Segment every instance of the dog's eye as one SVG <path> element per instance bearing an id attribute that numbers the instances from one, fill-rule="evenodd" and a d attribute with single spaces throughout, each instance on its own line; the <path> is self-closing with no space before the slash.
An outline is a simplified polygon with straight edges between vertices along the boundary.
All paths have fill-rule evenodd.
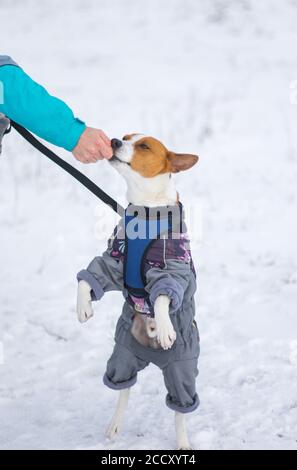
<path id="1" fill-rule="evenodd" d="M 149 150 L 149 146 L 147 144 L 143 143 L 139 144 L 139 146 L 140 148 L 145 150 Z"/>

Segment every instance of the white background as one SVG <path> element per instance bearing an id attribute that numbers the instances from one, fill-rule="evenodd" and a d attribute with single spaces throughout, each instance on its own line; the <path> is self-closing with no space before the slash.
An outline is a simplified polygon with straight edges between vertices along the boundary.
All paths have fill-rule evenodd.
<path id="1" fill-rule="evenodd" d="M 197 316 L 201 337 L 200 373 L 198 383 L 201 408 L 189 418 L 191 443 L 197 449 L 297 449 L 297 320 L 296 315 L 297 279 L 296 208 L 297 141 L 296 136 L 297 106 L 290 102 L 290 83 L 297 78 L 296 40 L 297 2 L 270 0 L 213 1 L 167 0 L 57 1 L 1 0 L 0 5 L 1 53 L 11 55 L 30 75 L 68 103 L 89 125 L 100 127 L 111 137 L 121 137 L 124 133 L 141 132 L 160 138 L 171 150 L 199 153 L 201 162 L 192 170 L 175 178 L 181 199 L 189 209 L 197 207 L 202 216 L 202 240 L 193 232 L 193 253 L 198 274 Z M 13 132 L 6 140 L 0 163 L 0 331 L 4 352 L 4 364 L 0 366 L 0 449 L 90 448 L 107 449 L 153 449 L 174 448 L 173 413 L 165 407 L 165 389 L 160 371 L 152 366 L 141 373 L 133 391 L 123 433 L 116 443 L 107 443 L 104 433 L 116 402 L 116 393 L 104 387 L 101 380 L 107 360 L 112 350 L 114 329 L 122 304 L 121 294 L 108 293 L 95 307 L 95 318 L 83 326 L 76 321 L 76 273 L 105 248 L 105 236 L 98 240 L 98 211 L 101 207 L 94 197 L 50 162 L 33 150 Z M 125 184 L 106 161 L 92 166 L 75 165 L 120 201 L 125 203 Z M 112 226 L 116 223 L 110 210 L 104 218 Z M 59 154 L 73 162 L 71 155 L 59 150 Z"/>

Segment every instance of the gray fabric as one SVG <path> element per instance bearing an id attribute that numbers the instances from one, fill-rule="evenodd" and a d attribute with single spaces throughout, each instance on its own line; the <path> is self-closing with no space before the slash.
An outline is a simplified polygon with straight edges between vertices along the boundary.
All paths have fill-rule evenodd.
<path id="1" fill-rule="evenodd" d="M 77 279 L 78 281 L 85 280 L 90 286 L 92 290 L 91 291 L 91 299 L 92 301 L 96 301 L 100 300 L 103 296 L 104 295 L 104 291 L 101 286 L 96 279 L 90 272 L 86 270 L 81 270 L 77 275 Z"/>
<path id="2" fill-rule="evenodd" d="M 183 303 L 188 304 L 193 296 L 196 289 L 196 283 L 195 276 L 189 264 L 173 260 L 166 260 L 166 268 L 151 268 L 146 274 L 146 279 L 147 283 L 145 289 L 150 295 L 150 299 L 153 305 L 158 295 L 162 294 L 167 295 L 171 299 L 170 308 L 170 314 L 177 314 Z M 103 255 L 95 258 L 89 265 L 87 269 L 79 272 L 77 276 L 77 280 L 84 280 L 89 283 L 92 289 L 92 298 L 99 301 L 102 296 L 97 297 L 95 292 L 99 292 L 118 291 L 122 291 L 125 299 L 127 298 L 127 292 L 123 285 L 123 264 L 109 255 L 108 249 Z M 190 316 L 194 319 L 195 310 Z"/>
<path id="3" fill-rule="evenodd" d="M 182 304 L 184 295 L 188 288 L 189 284 L 194 283 L 193 287 L 196 291 L 196 283 L 194 275 L 189 264 L 175 260 L 166 260 L 166 268 L 151 268 L 146 274 L 146 279 L 147 283 L 145 289 L 150 295 L 150 299 L 153 305 L 157 297 L 162 294 L 167 295 L 171 299 L 170 310 L 170 314 L 176 313 Z"/>
<path id="4" fill-rule="evenodd" d="M 169 364 L 163 371 L 165 385 L 168 392 L 166 399 L 166 404 L 170 409 L 184 413 L 194 412 L 199 406 L 199 399 L 197 394 L 195 380 L 198 375 L 197 358 L 192 359 L 176 361 Z"/>
<path id="5" fill-rule="evenodd" d="M 198 396 L 197 393 L 194 396 L 192 404 L 187 406 L 180 406 L 175 402 L 173 402 L 171 396 L 168 394 L 166 398 L 166 405 L 171 409 L 174 411 L 177 411 L 181 413 L 190 413 L 194 411 L 199 407 L 200 401 Z"/>
<path id="6" fill-rule="evenodd" d="M 0 114 L 0 154 L 1 156 L 2 148 L 2 143 L 3 137 L 5 133 L 9 126 L 10 121 L 1 113 Z"/>
<path id="7" fill-rule="evenodd" d="M 115 382 L 115 383 L 109 380 L 107 374 L 105 373 L 103 377 L 103 383 L 108 387 L 114 390 L 120 390 L 128 388 L 131 388 L 137 381 L 137 375 L 133 376 L 130 380 L 119 381 Z"/>
<path id="8" fill-rule="evenodd" d="M 105 384 L 112 389 L 117 390 L 130 387 L 136 383 L 137 373 L 151 363 L 159 367 L 163 373 L 165 385 L 168 393 L 166 397 L 166 403 L 169 408 L 182 413 L 188 413 L 197 409 L 199 405 L 199 400 L 196 390 L 196 378 L 198 374 L 197 364 L 200 349 L 199 344 L 199 337 L 197 327 L 192 323 L 186 332 L 177 331 L 177 339 L 173 346 L 170 350 L 155 349 L 143 346 L 133 337 L 130 331 L 132 324 L 133 308 L 126 302 L 123 307 L 123 311 L 116 328 L 114 350 L 107 364 L 106 372 L 103 380 Z"/>
<path id="9" fill-rule="evenodd" d="M 2 66 L 9 65 L 18 66 L 18 64 L 10 57 L 6 55 L 0 55 L 0 67 Z"/>
<path id="10" fill-rule="evenodd" d="M 110 388 L 117 390 L 129 388 L 135 384 L 137 380 L 137 373 L 144 368 L 150 363 L 136 356 L 136 355 L 124 346 L 117 343 L 110 358 L 107 363 L 107 369 L 103 379 L 104 384 Z"/>
<path id="11" fill-rule="evenodd" d="M 100 300 L 104 293 L 110 291 L 122 291 L 123 287 L 123 267 L 117 260 L 109 256 L 108 252 L 104 252 L 102 256 L 98 256 L 91 262 L 86 270 L 81 270 L 77 275 L 77 281 L 84 280 L 89 283 L 92 290 L 91 292 L 92 300 Z"/>
<path id="12" fill-rule="evenodd" d="M 125 301 L 116 329 L 114 350 L 108 362 L 104 382 L 108 387 L 118 390 L 132 386 L 136 381 L 138 372 L 144 368 L 150 363 L 157 365 L 163 372 L 165 384 L 168 392 L 166 403 L 169 408 L 185 413 L 196 410 L 200 402 L 196 393 L 195 383 L 198 372 L 197 366 L 199 354 L 199 333 L 194 323 L 195 311 L 194 295 L 196 290 L 196 281 L 195 274 L 188 261 L 173 259 L 166 259 L 163 267 L 151 267 L 145 272 L 146 284 L 145 288 L 153 305 L 158 296 L 162 294 L 168 295 L 171 300 L 170 307 L 171 320 L 177 335 L 176 340 L 172 348 L 168 350 L 148 348 L 139 344 L 130 332 L 135 312 L 127 300 L 128 293 L 123 284 L 123 264 L 121 254 L 116 258 L 112 256 L 113 246 L 111 242 L 106 252 L 92 261 L 86 270 L 81 271 L 78 275 L 79 280 L 85 279 L 92 288 L 92 298 L 97 300 L 102 297 L 102 292 L 115 290 L 122 291 Z"/>

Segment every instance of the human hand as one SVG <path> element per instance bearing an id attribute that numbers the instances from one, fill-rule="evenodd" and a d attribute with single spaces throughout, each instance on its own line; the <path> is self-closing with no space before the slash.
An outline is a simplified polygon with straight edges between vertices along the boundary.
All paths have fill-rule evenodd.
<path id="1" fill-rule="evenodd" d="M 112 158 L 113 153 L 110 140 L 102 130 L 87 127 L 82 134 L 76 146 L 72 152 L 76 159 L 83 163 L 94 163 L 105 158 L 108 159 Z"/>

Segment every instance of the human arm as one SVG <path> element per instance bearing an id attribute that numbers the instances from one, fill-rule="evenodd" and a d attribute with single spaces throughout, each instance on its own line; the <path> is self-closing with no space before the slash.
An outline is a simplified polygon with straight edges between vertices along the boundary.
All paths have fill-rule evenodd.
<path id="1" fill-rule="evenodd" d="M 109 159 L 112 155 L 112 151 L 109 139 L 102 130 L 94 129 L 87 127 L 85 123 L 75 117 L 69 106 L 63 101 L 49 94 L 45 88 L 33 80 L 8 56 L 0 56 L 0 83 L 3 97 L 0 100 L 0 112 L 40 137 L 53 144 L 72 152 L 77 159 L 85 163 L 90 162 L 94 162 L 105 157 Z"/>

